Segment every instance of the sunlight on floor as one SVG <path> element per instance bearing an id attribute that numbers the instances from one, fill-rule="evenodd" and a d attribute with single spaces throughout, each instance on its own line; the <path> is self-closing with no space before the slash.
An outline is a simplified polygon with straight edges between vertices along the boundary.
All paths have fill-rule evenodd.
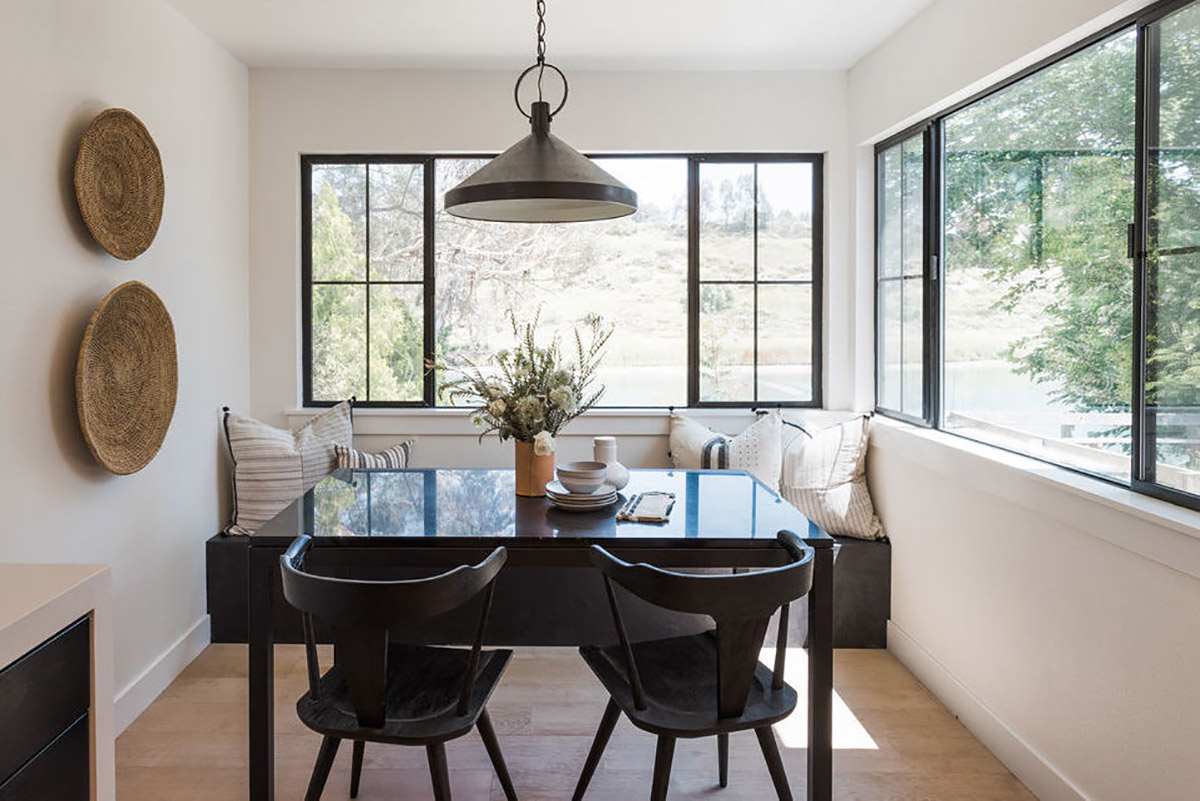
<path id="1" fill-rule="evenodd" d="M 797 690 L 799 698 L 795 711 L 788 718 L 773 726 L 784 748 L 798 749 L 807 747 L 807 652 L 802 648 L 788 647 L 786 655 L 785 680 Z M 877 744 L 841 697 L 835 691 L 833 698 L 833 748 L 840 749 L 878 750 Z M 775 650 L 771 648 L 762 648 L 760 659 L 766 665 L 774 665 Z"/>

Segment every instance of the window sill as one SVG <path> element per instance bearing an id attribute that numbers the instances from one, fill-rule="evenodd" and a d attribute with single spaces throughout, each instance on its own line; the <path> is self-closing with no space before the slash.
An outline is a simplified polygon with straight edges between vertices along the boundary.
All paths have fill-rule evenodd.
<path id="1" fill-rule="evenodd" d="M 358 408 L 354 410 L 356 435 L 422 435 L 479 437 L 480 429 L 471 423 L 469 409 L 447 408 Z M 600 408 L 590 410 L 571 422 L 563 432 L 564 436 L 629 435 L 668 436 L 671 410 L 664 408 Z M 741 431 L 755 417 L 749 408 L 706 408 L 696 409 L 676 408 L 676 412 L 687 415 L 719 430 Z M 294 426 L 321 412 L 324 408 L 299 408 L 285 411 L 290 426 Z"/>
<path id="2" fill-rule="evenodd" d="M 1065 526 L 1092 534 L 1112 544 L 1200 579 L 1200 513 L 1114 484 L 941 431 L 922 428 L 877 416 L 872 423 L 871 448 L 939 473 L 952 482 L 961 482 L 1060 522 Z M 1135 521 L 1151 525 L 1131 526 Z"/>
<path id="3" fill-rule="evenodd" d="M 479 437 L 480 430 L 470 422 L 470 410 L 454 408 L 356 408 L 354 412 L 356 434 L 370 436 L 450 436 Z M 668 436 L 672 410 L 665 408 L 621 408 L 610 407 L 589 410 L 567 426 L 561 436 Z M 677 408 L 673 410 L 694 419 L 715 430 L 731 434 L 739 433 L 756 418 L 750 408 Z M 842 422 L 851 413 L 811 408 L 784 408 L 784 413 L 788 418 L 810 420 L 821 427 Z M 289 425 L 295 427 L 326 408 L 297 408 L 284 411 Z"/>

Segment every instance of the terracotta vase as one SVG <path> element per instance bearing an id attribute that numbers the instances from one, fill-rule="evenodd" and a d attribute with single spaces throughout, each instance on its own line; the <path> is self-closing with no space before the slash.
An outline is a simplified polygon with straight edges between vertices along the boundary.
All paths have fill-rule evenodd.
<path id="1" fill-rule="evenodd" d="M 528 497 L 540 497 L 546 495 L 546 485 L 554 479 L 555 455 L 535 456 L 533 443 L 517 441 L 515 447 L 516 495 Z"/>

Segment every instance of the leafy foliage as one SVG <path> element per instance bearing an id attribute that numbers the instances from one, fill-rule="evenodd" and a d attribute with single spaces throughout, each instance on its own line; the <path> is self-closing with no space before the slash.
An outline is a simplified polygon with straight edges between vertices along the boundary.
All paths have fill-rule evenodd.
<path id="1" fill-rule="evenodd" d="M 590 319 L 588 341 L 577 327 L 574 331 L 575 359 L 565 363 L 559 336 L 555 336 L 547 346 L 539 346 L 535 340 L 539 317 L 523 324 L 510 309 L 508 315 L 516 347 L 496 352 L 488 361 L 489 370 L 466 358 L 461 367 L 438 367 L 458 376 L 446 383 L 446 392 L 452 400 L 464 400 L 475 406 L 472 417 L 484 430 L 480 437 L 496 431 L 501 440 L 513 439 L 531 443 L 542 431 L 556 436 L 563 426 L 593 406 L 603 396 L 604 387 L 594 388 L 595 374 L 601 363 L 604 349 L 614 330 L 597 317 Z"/>

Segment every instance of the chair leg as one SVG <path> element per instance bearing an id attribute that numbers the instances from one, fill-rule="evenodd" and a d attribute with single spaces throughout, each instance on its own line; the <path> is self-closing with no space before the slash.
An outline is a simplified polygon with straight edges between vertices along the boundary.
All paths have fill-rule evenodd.
<path id="1" fill-rule="evenodd" d="M 581 801 L 613 731 L 620 716 L 620 709 L 615 700 L 610 698 L 599 726 L 571 801 Z"/>
<path id="2" fill-rule="evenodd" d="M 717 735 L 719 768 L 719 783 L 722 788 L 728 787 L 728 757 L 729 737 L 729 733 L 721 733 Z"/>
<path id="3" fill-rule="evenodd" d="M 657 743 L 651 797 L 651 801 L 666 801 L 674 750 L 676 741 L 674 737 L 659 736 Z"/>
<path id="4" fill-rule="evenodd" d="M 514 788 L 487 709 L 483 708 L 477 723 L 477 727 L 505 795 L 507 801 L 519 801 Z"/>
<path id="5" fill-rule="evenodd" d="M 321 744 L 305 798 L 305 801 L 319 801 L 335 759 L 340 743 L 340 739 L 328 736 L 324 736 Z"/>
<path id="6" fill-rule="evenodd" d="M 435 801 L 451 801 L 451 795 L 447 762 L 444 743 L 438 743 L 427 746 L 427 752 L 434 792 Z"/>
<path id="7" fill-rule="evenodd" d="M 365 746 L 365 741 L 353 741 L 351 782 L 350 789 L 350 798 L 357 798 L 359 789 Z"/>
<path id="8" fill-rule="evenodd" d="M 773 731 L 770 726 L 763 726 L 755 730 L 777 794 L 779 801 L 792 801 L 792 796 Z"/>

